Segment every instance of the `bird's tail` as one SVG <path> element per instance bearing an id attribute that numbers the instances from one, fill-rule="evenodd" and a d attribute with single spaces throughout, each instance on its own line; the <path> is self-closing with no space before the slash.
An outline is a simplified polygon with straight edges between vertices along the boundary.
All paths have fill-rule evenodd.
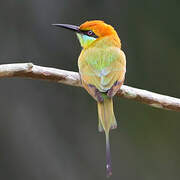
<path id="1" fill-rule="evenodd" d="M 99 125 L 99 131 L 105 131 L 106 139 L 106 170 L 108 178 L 112 173 L 111 158 L 110 150 L 109 137 L 109 133 L 110 129 L 113 129 L 117 127 L 116 119 L 115 118 L 113 108 L 113 100 L 107 96 L 103 96 L 104 100 L 103 102 L 98 102 L 98 107 Z"/>
<path id="2" fill-rule="evenodd" d="M 99 131 L 101 132 L 105 131 L 105 132 L 110 130 L 111 129 L 115 129 L 117 126 L 116 120 L 114 115 L 113 106 L 113 99 L 109 97 L 104 95 L 103 97 L 104 101 L 102 102 L 98 102 L 98 108 L 99 124 Z"/>

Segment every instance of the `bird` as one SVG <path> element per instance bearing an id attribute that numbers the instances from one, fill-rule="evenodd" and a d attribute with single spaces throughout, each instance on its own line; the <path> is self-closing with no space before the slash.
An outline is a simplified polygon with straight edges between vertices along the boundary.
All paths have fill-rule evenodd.
<path id="1" fill-rule="evenodd" d="M 97 102 L 98 114 L 99 119 L 98 128 L 100 132 L 105 132 L 106 142 L 106 173 L 107 177 L 112 176 L 112 166 L 110 148 L 109 137 L 109 133 L 111 129 L 115 129 L 117 126 L 117 124 L 113 109 L 113 98 L 114 96 L 124 83 L 126 70 L 126 58 L 125 54 L 121 49 L 121 41 L 115 29 L 110 25 L 101 20 L 91 20 L 83 23 L 79 26 L 67 24 L 52 24 L 52 25 L 63 28 L 68 29 L 75 32 L 79 40 L 82 50 L 79 56 L 78 60 L 78 64 L 79 72 L 82 84 L 85 89 Z"/>

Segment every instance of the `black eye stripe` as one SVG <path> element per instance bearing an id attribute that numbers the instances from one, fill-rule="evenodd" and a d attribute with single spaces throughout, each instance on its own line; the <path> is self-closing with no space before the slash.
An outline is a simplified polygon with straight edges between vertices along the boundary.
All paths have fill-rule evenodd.
<path id="1" fill-rule="evenodd" d="M 82 33 L 83 34 L 91 37 L 98 38 L 98 37 L 94 32 L 90 30 L 85 30 L 87 31 L 81 31 Z"/>

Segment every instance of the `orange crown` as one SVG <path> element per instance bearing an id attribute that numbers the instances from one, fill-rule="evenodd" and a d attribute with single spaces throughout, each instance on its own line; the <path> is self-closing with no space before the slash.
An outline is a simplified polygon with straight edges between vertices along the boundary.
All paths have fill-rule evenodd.
<path id="1" fill-rule="evenodd" d="M 87 21 L 84 23 L 80 25 L 80 30 L 91 30 L 99 37 L 101 37 L 111 35 L 117 35 L 117 34 L 113 27 L 112 26 L 105 23 L 103 22 L 105 21 L 97 20 L 93 20 L 91 21 Z"/>

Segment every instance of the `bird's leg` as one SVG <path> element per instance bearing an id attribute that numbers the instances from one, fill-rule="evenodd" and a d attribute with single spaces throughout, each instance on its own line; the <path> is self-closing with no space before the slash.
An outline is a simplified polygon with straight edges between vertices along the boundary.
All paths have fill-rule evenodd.
<path id="1" fill-rule="evenodd" d="M 83 86 L 94 99 L 99 102 L 103 102 L 103 98 L 101 94 L 97 88 L 93 85 L 91 84 L 86 84 L 83 80 L 82 83 Z"/>
<path id="2" fill-rule="evenodd" d="M 88 84 L 88 86 L 90 90 L 91 92 L 92 90 L 91 95 L 99 102 L 103 102 L 104 99 L 103 98 L 100 92 L 94 85 Z"/>
<path id="3" fill-rule="evenodd" d="M 122 85 L 124 81 L 125 80 L 121 81 L 116 81 L 110 89 L 108 90 L 107 95 L 108 96 L 112 98 L 116 93 Z"/>

